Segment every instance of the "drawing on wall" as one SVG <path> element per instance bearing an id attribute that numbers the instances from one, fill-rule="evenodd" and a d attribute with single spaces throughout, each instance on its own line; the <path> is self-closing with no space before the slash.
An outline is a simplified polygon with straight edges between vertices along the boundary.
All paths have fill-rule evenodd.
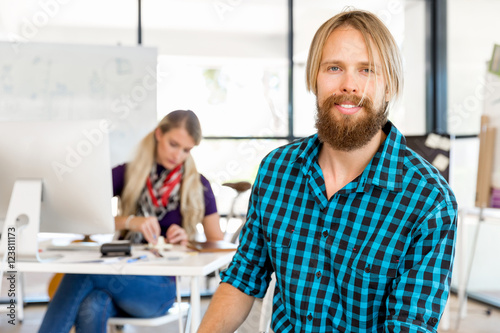
<path id="1" fill-rule="evenodd" d="M 489 71 L 494 74 L 499 75 L 500 75 L 500 45 L 496 44 L 495 43 L 489 66 Z"/>
<path id="2" fill-rule="evenodd" d="M 111 149 L 111 161 L 113 165 L 129 160 L 133 149 L 142 137 L 154 127 L 157 121 L 156 104 L 156 82 L 157 52 L 155 48 L 136 47 L 27 43 L 15 51 L 8 42 L 0 42 L 0 121 L 37 120 L 55 120 L 106 119 L 111 125 L 110 137 Z"/>

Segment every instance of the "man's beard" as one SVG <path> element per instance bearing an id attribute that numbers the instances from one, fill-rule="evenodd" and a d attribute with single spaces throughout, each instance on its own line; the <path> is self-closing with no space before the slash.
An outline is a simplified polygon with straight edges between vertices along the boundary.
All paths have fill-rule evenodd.
<path id="1" fill-rule="evenodd" d="M 363 100 L 359 97 L 355 95 L 335 95 L 328 97 L 320 107 L 317 99 L 317 106 L 316 127 L 318 131 L 319 140 L 337 150 L 346 151 L 350 151 L 361 148 L 367 144 L 387 122 L 387 116 L 385 111 L 387 104 L 385 101 L 380 109 L 374 109 L 373 103 L 366 95 Z M 358 106 L 363 107 L 364 110 L 357 111 L 365 113 L 360 115 L 345 115 L 333 110 L 336 104 L 342 104 L 348 101 Z"/>

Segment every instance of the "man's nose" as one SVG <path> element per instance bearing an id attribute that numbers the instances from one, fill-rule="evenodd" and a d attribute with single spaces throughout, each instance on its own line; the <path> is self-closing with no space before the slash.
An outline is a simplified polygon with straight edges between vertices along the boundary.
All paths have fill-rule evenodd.
<path id="1" fill-rule="evenodd" d="M 356 80 L 353 74 L 348 72 L 345 72 L 343 76 L 340 88 L 341 93 L 347 93 L 349 94 L 358 92 L 358 88 Z"/>

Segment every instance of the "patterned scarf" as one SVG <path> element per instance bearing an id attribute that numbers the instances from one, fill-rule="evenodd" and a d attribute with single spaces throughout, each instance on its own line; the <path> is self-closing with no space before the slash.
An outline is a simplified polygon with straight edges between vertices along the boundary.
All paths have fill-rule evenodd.
<path id="1" fill-rule="evenodd" d="M 139 214 L 146 216 L 156 216 L 159 221 L 169 212 L 176 209 L 179 205 L 180 199 L 180 193 L 181 181 L 184 169 L 182 164 L 176 167 L 172 170 L 163 170 L 159 175 L 156 171 L 157 165 L 155 164 L 152 169 L 150 175 L 146 181 L 146 185 L 143 190 L 138 200 Z"/>

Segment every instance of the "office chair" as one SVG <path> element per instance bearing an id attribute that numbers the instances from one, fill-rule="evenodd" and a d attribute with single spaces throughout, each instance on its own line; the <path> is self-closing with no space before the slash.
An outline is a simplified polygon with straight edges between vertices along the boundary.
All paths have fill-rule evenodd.
<path id="1" fill-rule="evenodd" d="M 231 188 L 236 191 L 236 196 L 233 198 L 227 218 L 227 223 L 229 223 L 230 219 L 237 217 L 237 214 L 235 213 L 235 209 L 237 201 L 240 196 L 251 188 L 252 184 L 244 180 L 239 182 L 228 182 L 221 184 Z M 241 220 L 241 224 L 232 236 L 230 241 L 233 243 L 236 243 L 240 232 L 244 224 L 245 220 L 245 214 L 241 215 L 243 216 L 238 216 Z M 227 227 L 226 232 L 227 234 Z"/>
<path id="2" fill-rule="evenodd" d="M 189 303 L 181 301 L 179 286 L 179 279 L 176 275 L 176 286 L 177 302 L 169 309 L 167 313 L 161 316 L 150 318 L 122 317 L 112 317 L 107 320 L 108 332 L 122 331 L 124 325 L 154 327 L 164 325 L 178 320 L 179 326 L 179 333 L 186 333 L 190 331 L 191 311 Z M 184 331 L 183 329 L 182 318 L 186 315 L 186 326 Z"/>
<path id="3" fill-rule="evenodd" d="M 238 182 L 226 182 L 221 185 L 231 188 L 236 191 L 236 195 L 233 199 L 231 203 L 229 211 L 226 218 L 226 228 L 224 234 L 224 239 L 227 239 L 229 221 L 233 218 L 239 218 L 241 221 L 241 223 L 237 229 L 231 237 L 229 241 L 236 244 L 241 230 L 245 222 L 246 213 L 244 214 L 236 214 L 235 210 L 236 204 L 240 196 L 251 188 L 251 183 L 244 181 L 240 181 Z M 206 276 L 206 289 L 209 290 L 210 288 L 210 282 L 213 278 L 218 277 L 218 270 L 211 273 Z"/>
<path id="4" fill-rule="evenodd" d="M 121 331 L 124 325 L 140 326 L 153 327 L 159 326 L 179 320 L 179 317 L 187 316 L 187 322 L 186 327 L 184 332 L 189 332 L 190 324 L 190 305 L 186 302 L 176 303 L 169 310 L 165 315 L 157 317 L 151 318 L 118 317 L 109 318 L 107 323 L 109 328 L 112 328 L 108 332 Z M 183 332 L 181 327 L 178 332 Z M 181 312 L 179 315 L 179 310 Z"/>
<path id="5" fill-rule="evenodd" d="M 269 333 L 270 329 L 273 310 L 273 302 L 274 292 L 276 281 L 276 277 L 274 272 L 271 276 L 271 280 L 269 286 L 263 299 L 256 299 L 246 319 L 238 329 L 237 333 Z"/>

